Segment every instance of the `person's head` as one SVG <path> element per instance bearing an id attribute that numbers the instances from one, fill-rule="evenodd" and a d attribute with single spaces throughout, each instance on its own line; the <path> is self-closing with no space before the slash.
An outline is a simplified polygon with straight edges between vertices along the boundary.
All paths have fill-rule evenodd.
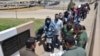
<path id="1" fill-rule="evenodd" d="M 59 18 L 59 14 L 55 14 L 55 20 L 58 20 Z"/>
<path id="2" fill-rule="evenodd" d="M 31 37 L 26 41 L 26 48 L 31 49 L 35 49 L 36 46 L 35 39 Z"/>
<path id="3" fill-rule="evenodd" d="M 82 30 L 86 30 L 86 28 L 83 24 L 82 26 Z"/>
<path id="4" fill-rule="evenodd" d="M 86 3 L 87 6 L 90 6 L 88 5 L 90 4 Z"/>
<path id="5" fill-rule="evenodd" d="M 65 39 L 65 44 L 67 48 L 70 48 L 75 45 L 75 41 L 74 37 L 70 36 Z"/>
<path id="6" fill-rule="evenodd" d="M 60 11 L 59 16 L 63 16 L 63 12 L 62 14 Z"/>
<path id="7" fill-rule="evenodd" d="M 64 14 L 64 17 L 68 17 L 69 13 L 67 10 Z"/>
<path id="8" fill-rule="evenodd" d="M 51 23 L 51 18 L 48 16 L 45 20 L 45 24 L 48 25 Z"/>
<path id="9" fill-rule="evenodd" d="M 77 35 L 78 34 L 82 32 L 82 26 L 80 24 L 76 24 L 75 26 L 74 24 L 74 31 Z"/>

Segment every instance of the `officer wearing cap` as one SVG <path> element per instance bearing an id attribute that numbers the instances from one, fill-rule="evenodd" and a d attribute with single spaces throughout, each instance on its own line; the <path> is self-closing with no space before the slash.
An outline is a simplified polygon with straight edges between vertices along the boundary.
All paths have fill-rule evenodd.
<path id="1" fill-rule="evenodd" d="M 35 50 L 36 44 L 34 38 L 29 38 L 26 42 L 26 48 L 23 49 L 20 54 L 22 56 L 37 56 L 35 52 Z"/>

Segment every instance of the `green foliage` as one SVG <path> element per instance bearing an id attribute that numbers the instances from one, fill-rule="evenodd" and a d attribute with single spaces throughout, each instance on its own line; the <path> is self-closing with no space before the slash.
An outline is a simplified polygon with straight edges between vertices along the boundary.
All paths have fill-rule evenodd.
<path id="1" fill-rule="evenodd" d="M 44 19 L 36 19 L 34 20 L 35 24 L 34 23 L 35 30 L 34 28 L 35 32 L 43 25 L 44 21 Z"/>
<path id="2" fill-rule="evenodd" d="M 0 19 L 0 31 L 2 31 L 9 28 L 14 27 L 23 23 L 25 23 L 29 21 L 34 21 L 34 29 L 36 32 L 38 28 L 43 24 L 44 20 L 45 19 L 19 19 L 11 18 L 13 19 L 5 18 L 7 19 L 3 18 L 5 19 Z"/>

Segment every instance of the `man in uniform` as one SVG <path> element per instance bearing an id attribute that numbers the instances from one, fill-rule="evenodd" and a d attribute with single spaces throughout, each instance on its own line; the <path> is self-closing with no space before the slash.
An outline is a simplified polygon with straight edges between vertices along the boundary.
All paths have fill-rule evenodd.
<path id="1" fill-rule="evenodd" d="M 88 39 L 86 31 L 83 31 L 83 30 L 81 25 L 75 25 L 74 30 L 74 31 L 76 34 L 77 46 L 81 47 L 85 49 L 86 44 Z"/>
<path id="2" fill-rule="evenodd" d="M 73 37 L 69 37 L 65 39 L 65 43 L 66 47 L 70 50 L 65 51 L 63 55 L 62 53 L 62 56 L 86 56 L 86 53 L 84 49 L 80 47 L 76 47 L 75 44 L 75 39 Z"/>
<path id="3" fill-rule="evenodd" d="M 74 33 L 72 25 L 72 23 L 69 19 L 69 22 L 68 20 L 65 26 L 64 24 L 64 27 L 62 29 L 62 33 L 63 41 L 64 41 L 66 37 L 75 35 L 72 33 Z M 63 50 L 67 49 L 66 48 L 63 42 Z"/>
<path id="4" fill-rule="evenodd" d="M 25 47 L 22 51 L 21 49 L 20 55 L 23 56 L 37 56 L 35 52 L 36 43 L 35 42 L 34 38 L 29 38 L 26 42 L 26 49 Z"/>
<path id="5" fill-rule="evenodd" d="M 76 4 L 72 1 L 74 0 L 70 0 L 70 3 L 68 5 L 68 9 L 66 10 L 69 10 L 75 6 Z"/>

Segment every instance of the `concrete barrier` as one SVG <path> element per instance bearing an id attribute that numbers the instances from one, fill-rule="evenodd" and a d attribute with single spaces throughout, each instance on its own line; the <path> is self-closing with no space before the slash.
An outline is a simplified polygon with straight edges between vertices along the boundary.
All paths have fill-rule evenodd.
<path id="1" fill-rule="evenodd" d="M 94 41 L 95 35 L 96 25 L 97 17 L 98 9 L 96 9 L 96 11 L 94 21 L 92 25 L 93 25 L 92 29 L 91 30 L 90 36 L 89 37 L 88 42 L 86 46 L 86 48 L 87 56 L 92 56 L 93 52 Z"/>
<path id="2" fill-rule="evenodd" d="M 0 56 L 20 56 L 19 51 L 19 50 L 25 46 L 25 44 L 26 40 L 30 37 L 34 37 L 34 27 L 33 23 L 35 22 L 31 21 L 29 22 L 28 22 L 24 24 L 22 24 L 18 26 L 5 30 L 0 32 Z"/>

